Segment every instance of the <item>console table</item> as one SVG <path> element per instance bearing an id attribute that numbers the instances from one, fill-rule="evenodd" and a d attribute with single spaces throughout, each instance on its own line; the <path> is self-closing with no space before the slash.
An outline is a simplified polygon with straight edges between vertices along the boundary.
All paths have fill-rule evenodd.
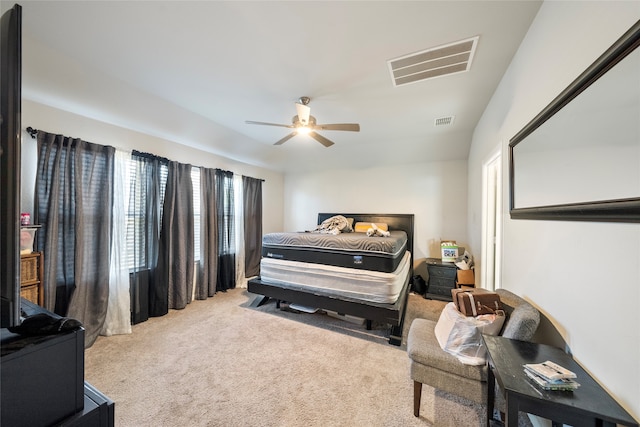
<path id="1" fill-rule="evenodd" d="M 638 422 L 626 411 L 568 354 L 556 347 L 508 339 L 498 336 L 483 336 L 489 361 L 488 382 L 487 427 L 492 420 L 495 394 L 495 380 L 499 383 L 506 399 L 505 427 L 513 427 L 518 425 L 518 412 L 520 411 L 540 416 L 553 421 L 554 426 L 565 424 L 576 426 L 590 426 L 615 427 L 616 423 L 625 426 L 638 427 Z M 575 391 L 547 391 L 540 388 L 530 381 L 523 370 L 523 363 L 539 363 L 550 360 L 576 373 L 576 381 L 582 385 Z"/>

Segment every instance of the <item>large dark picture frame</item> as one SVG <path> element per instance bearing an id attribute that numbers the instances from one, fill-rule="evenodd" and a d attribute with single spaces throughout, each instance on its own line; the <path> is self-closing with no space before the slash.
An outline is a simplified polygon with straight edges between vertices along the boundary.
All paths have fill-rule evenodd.
<path id="1" fill-rule="evenodd" d="M 536 176 L 543 177 L 546 171 L 542 168 L 531 171 L 522 172 L 516 166 L 525 162 L 518 162 L 523 156 L 515 147 L 521 144 L 520 152 L 524 152 L 524 145 L 528 144 L 527 149 L 535 149 L 534 145 L 539 142 L 540 135 L 550 131 L 551 125 L 546 123 L 570 103 L 575 103 L 581 100 L 580 95 L 640 46 L 640 21 L 638 21 L 588 68 L 544 109 L 509 141 L 509 181 L 510 215 L 512 219 L 556 220 L 615 222 L 640 222 L 640 194 L 631 194 L 609 199 L 587 201 L 534 204 L 530 206 L 520 200 L 520 206 L 516 203 L 519 197 L 517 184 L 519 177 L 526 176 L 530 180 L 534 180 Z M 579 134 L 580 122 L 572 123 L 577 132 L 567 132 L 568 138 L 561 137 L 557 138 L 572 145 L 575 141 L 569 141 L 573 135 Z M 634 92 L 640 100 L 640 83 L 631 83 L 627 89 Z M 598 165 L 583 165 L 582 173 L 591 174 Z M 640 118 L 632 116 L 630 125 L 640 127 Z M 559 151 L 543 154 L 554 156 L 562 153 L 562 146 Z M 556 116 L 555 123 L 562 123 L 562 116 Z M 537 139 L 531 134 L 539 129 Z M 640 55 L 640 49 L 633 54 Z M 556 144 L 554 138 L 550 145 Z M 605 144 L 601 149 L 607 149 Z M 544 188 L 539 193 L 544 194 Z"/>

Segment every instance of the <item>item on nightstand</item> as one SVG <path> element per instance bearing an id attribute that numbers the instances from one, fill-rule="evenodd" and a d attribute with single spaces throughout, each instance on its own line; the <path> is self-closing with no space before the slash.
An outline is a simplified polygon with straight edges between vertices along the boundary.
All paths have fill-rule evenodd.
<path id="1" fill-rule="evenodd" d="M 481 288 L 475 288 L 471 289 L 453 289 L 451 290 L 453 302 L 455 303 L 457 309 L 466 316 L 475 316 L 494 313 L 502 308 L 499 295 L 495 292 L 491 292 Z"/>
<path id="2" fill-rule="evenodd" d="M 442 262 L 455 262 L 458 255 L 458 247 L 456 241 L 441 241 L 441 254 Z"/>

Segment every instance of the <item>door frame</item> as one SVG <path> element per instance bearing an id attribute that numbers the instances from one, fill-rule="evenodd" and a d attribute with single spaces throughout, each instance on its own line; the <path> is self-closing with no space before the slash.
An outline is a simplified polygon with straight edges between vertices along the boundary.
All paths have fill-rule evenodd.
<path id="1" fill-rule="evenodd" d="M 482 243 L 481 266 L 481 287 L 491 290 L 494 290 L 501 287 L 502 234 L 502 208 L 503 204 L 502 177 L 502 158 L 501 149 L 497 148 L 483 163 L 482 168 Z"/>

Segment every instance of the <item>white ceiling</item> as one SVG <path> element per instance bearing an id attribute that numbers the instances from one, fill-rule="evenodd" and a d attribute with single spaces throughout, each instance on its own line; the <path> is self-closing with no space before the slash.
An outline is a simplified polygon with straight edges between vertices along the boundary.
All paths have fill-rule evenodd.
<path id="1" fill-rule="evenodd" d="M 171 1 L 23 1 L 23 84 L 23 97 L 71 112 L 202 149 L 237 160 L 286 172 L 370 167 L 467 158 L 473 130 L 539 8 L 541 1 L 321 1 L 317 2 Z M 386 60 L 479 35 L 477 49 L 470 71 L 394 88 Z M 300 96 L 310 96 L 311 113 L 321 123 L 360 123 L 360 133 L 332 131 L 319 132 L 336 143 L 328 149 L 307 136 L 296 136 L 279 147 L 272 144 L 289 133 L 289 129 L 245 124 L 245 120 L 289 124 L 296 111 L 294 103 Z M 435 128 L 433 119 L 454 114 L 453 126 Z M 2 9 L 12 6 L 3 0 Z"/>

